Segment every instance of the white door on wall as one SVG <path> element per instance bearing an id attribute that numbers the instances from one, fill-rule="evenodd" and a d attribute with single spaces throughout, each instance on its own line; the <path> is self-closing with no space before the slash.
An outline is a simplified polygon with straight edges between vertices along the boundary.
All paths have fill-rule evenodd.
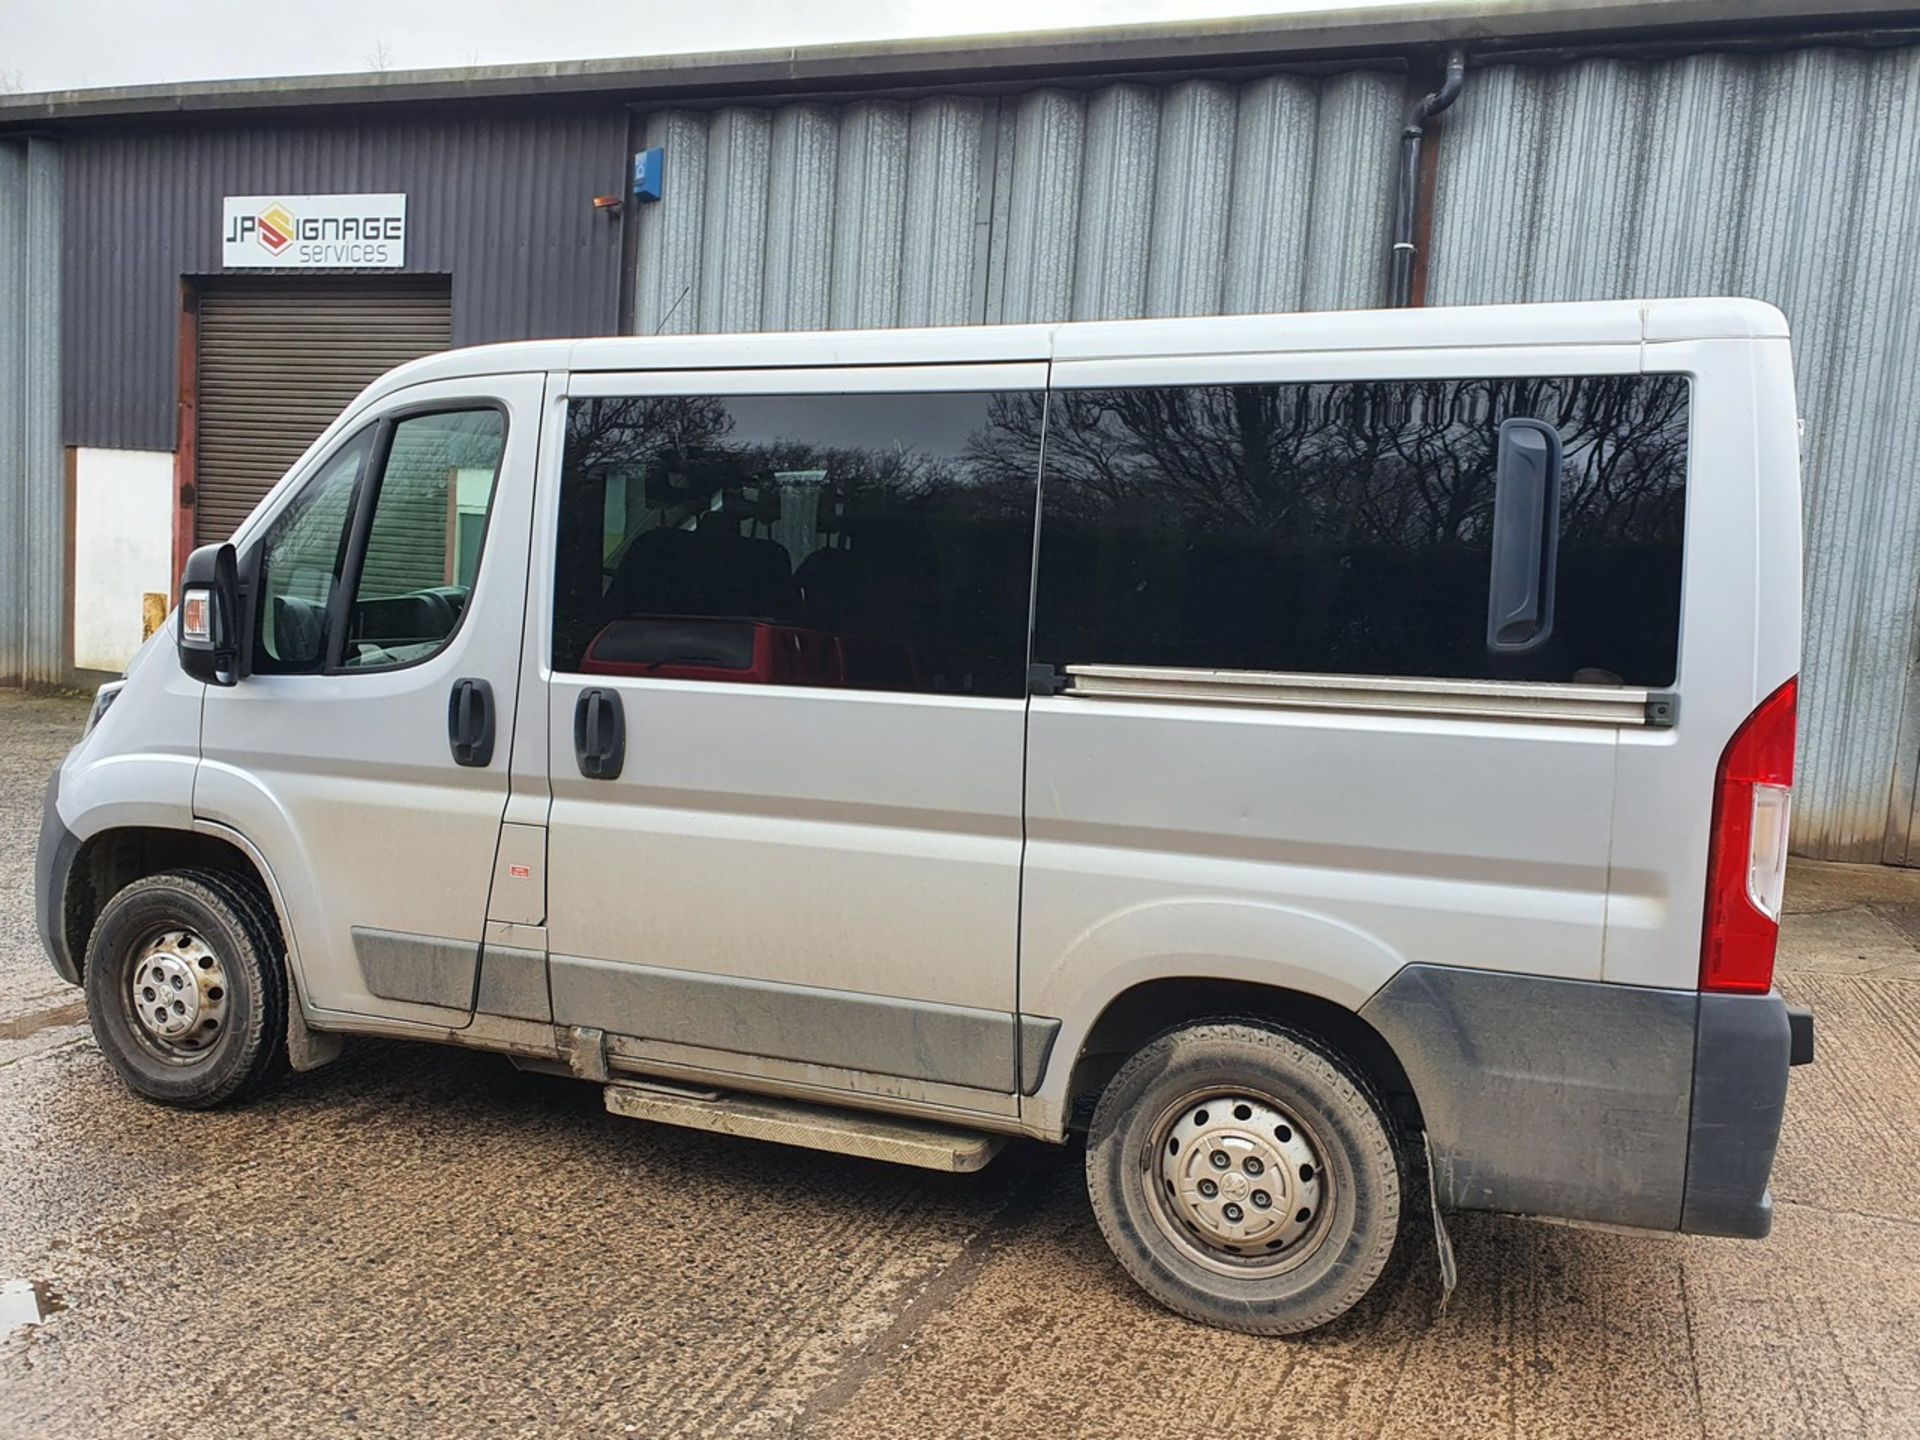
<path id="1" fill-rule="evenodd" d="M 128 663 L 167 604 L 175 585 L 172 527 L 175 510 L 175 456 L 170 452 L 82 448 L 74 450 L 73 573 L 73 660 L 78 669 L 117 672 Z"/>

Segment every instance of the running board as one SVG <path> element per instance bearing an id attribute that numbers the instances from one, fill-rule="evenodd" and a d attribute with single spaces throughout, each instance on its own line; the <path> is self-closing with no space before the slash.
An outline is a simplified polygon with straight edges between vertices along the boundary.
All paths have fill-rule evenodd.
<path id="1" fill-rule="evenodd" d="M 977 1172 L 1004 1146 L 1006 1138 L 913 1119 L 840 1109 L 763 1096 L 679 1089 L 655 1084 L 613 1083 L 604 1088 L 604 1103 L 608 1112 L 638 1119 L 953 1173 Z"/>

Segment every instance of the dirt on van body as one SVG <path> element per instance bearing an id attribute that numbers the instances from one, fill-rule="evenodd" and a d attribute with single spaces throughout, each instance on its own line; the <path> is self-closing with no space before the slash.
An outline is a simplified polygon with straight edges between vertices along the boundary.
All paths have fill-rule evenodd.
<path id="1" fill-rule="evenodd" d="M 978 1176 L 947 1177 L 610 1117 L 590 1086 L 513 1071 L 503 1059 L 430 1047 L 372 1042 L 246 1109 L 189 1115 L 141 1103 L 123 1091 L 88 1038 L 77 1000 L 40 959 L 31 916 L 31 864 L 43 777 L 78 730 L 83 706 L 0 693 L 0 983 L 0 1437 L 322 1436 L 1033 1436 L 1920 1435 L 1920 873 L 1803 865 L 1790 880 L 1781 988 L 1818 1011 L 1819 1064 L 1795 1073 L 1776 1180 L 1776 1233 L 1763 1244 L 1595 1232 L 1491 1216 L 1454 1217 L 1461 1286 L 1443 1309 L 1431 1248 L 1418 1246 L 1402 1283 L 1322 1334 L 1293 1342 L 1206 1331 L 1155 1308 L 1108 1259 L 1087 1209 L 1076 1150 L 1015 1144 Z"/>

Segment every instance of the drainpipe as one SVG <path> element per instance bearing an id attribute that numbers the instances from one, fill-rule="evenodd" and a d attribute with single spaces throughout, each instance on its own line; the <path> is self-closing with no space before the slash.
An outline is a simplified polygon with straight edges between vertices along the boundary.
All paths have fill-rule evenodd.
<path id="1" fill-rule="evenodd" d="M 1447 55 L 1443 84 L 1413 104 L 1401 133 L 1402 162 L 1392 250 L 1390 304 L 1397 309 L 1412 303 L 1412 286 L 1416 252 L 1414 237 L 1421 167 L 1421 148 L 1427 122 L 1451 107 L 1464 85 L 1465 52 L 1457 47 Z"/>

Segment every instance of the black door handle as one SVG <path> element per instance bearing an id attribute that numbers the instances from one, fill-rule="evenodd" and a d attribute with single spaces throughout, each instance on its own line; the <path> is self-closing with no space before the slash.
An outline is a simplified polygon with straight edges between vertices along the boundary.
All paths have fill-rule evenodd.
<path id="1" fill-rule="evenodd" d="M 623 769 L 625 741 L 624 711 L 617 691 L 592 688 L 581 693 L 576 704 L 574 723 L 575 748 L 580 772 L 586 778 L 605 780 L 617 779 Z"/>
<path id="2" fill-rule="evenodd" d="M 449 699 L 448 724 L 450 747 L 457 765 L 485 768 L 492 759 L 495 737 L 494 707 L 491 686 L 487 680 L 476 678 L 462 678 L 454 682 Z"/>

